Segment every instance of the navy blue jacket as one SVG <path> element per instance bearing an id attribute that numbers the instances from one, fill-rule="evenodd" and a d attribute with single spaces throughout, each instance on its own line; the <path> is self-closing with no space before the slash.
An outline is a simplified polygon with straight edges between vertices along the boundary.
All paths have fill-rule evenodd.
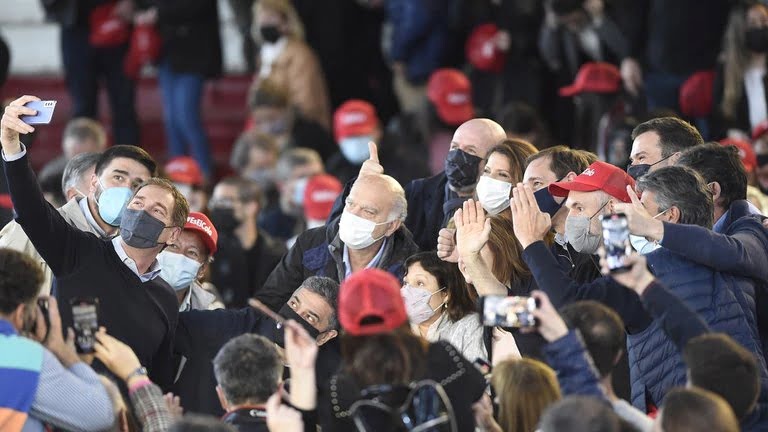
<path id="1" fill-rule="evenodd" d="M 392 27 L 392 34 L 390 50 L 390 57 L 392 61 L 405 63 L 406 67 L 406 77 L 411 84 L 424 84 L 434 70 L 442 66 L 446 49 L 446 41 L 448 33 L 445 8 L 442 0 L 387 0 L 386 5 L 388 20 Z"/>
<path id="2" fill-rule="evenodd" d="M 543 350 L 547 362 L 556 373 L 562 392 L 564 396 L 575 395 L 591 396 L 600 399 L 607 399 L 600 386 L 599 375 L 589 354 L 578 330 L 570 330 L 567 335 L 546 345 Z"/>
<path id="3" fill-rule="evenodd" d="M 638 409 L 646 410 L 646 398 L 659 406 L 665 393 L 674 386 L 685 384 L 685 368 L 674 344 L 664 334 L 658 323 L 647 313 L 638 295 L 609 278 L 600 278 L 591 283 L 579 284 L 570 279 L 560 267 L 543 242 L 536 242 L 525 249 L 523 256 L 539 286 L 547 293 L 555 306 L 559 307 L 577 300 L 590 299 L 600 301 L 616 310 L 624 320 L 629 335 L 627 340 L 632 392 L 632 402 Z M 754 317 L 754 304 L 748 309 L 754 290 L 752 281 L 728 274 L 715 272 L 710 268 L 695 263 L 662 247 L 646 256 L 652 273 L 705 320 L 711 328 L 729 335 L 762 359 L 762 351 Z M 691 238 L 686 241 L 696 242 L 704 239 Z M 708 246 L 700 244 L 700 248 Z"/>
<path id="4" fill-rule="evenodd" d="M 325 276 L 341 283 L 345 271 L 342 257 L 344 245 L 338 237 L 339 217 L 325 226 L 308 230 L 298 236 L 295 244 L 283 257 L 267 279 L 263 287 L 257 291 L 255 297 L 274 310 L 279 310 L 288 300 L 293 292 L 300 287 L 304 280 L 311 276 Z M 385 250 L 376 267 L 387 271 L 401 280 L 404 272 L 403 265 L 405 259 L 418 252 L 418 248 L 413 241 L 410 233 L 404 225 L 386 241 Z"/>

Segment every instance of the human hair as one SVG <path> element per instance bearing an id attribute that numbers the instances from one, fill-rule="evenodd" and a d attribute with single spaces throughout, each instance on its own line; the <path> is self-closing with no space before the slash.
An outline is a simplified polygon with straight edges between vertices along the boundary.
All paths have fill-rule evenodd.
<path id="1" fill-rule="evenodd" d="M 601 377 L 606 377 L 613 371 L 619 354 L 623 351 L 626 337 L 622 320 L 614 310 L 596 301 L 579 301 L 565 306 L 559 311 L 564 320 L 572 327 L 578 329 L 583 339 L 587 349 Z"/>
<path id="2" fill-rule="evenodd" d="M 503 106 L 498 115 L 500 125 L 509 133 L 520 135 L 538 134 L 544 132 L 544 127 L 541 119 L 537 112 L 533 107 L 526 103 L 518 101 L 514 101 Z"/>
<path id="3" fill-rule="evenodd" d="M 655 132 L 659 137 L 659 146 L 661 150 L 661 157 L 666 158 L 676 153 L 704 143 L 702 136 L 696 128 L 689 123 L 676 117 L 661 117 L 651 119 L 640 124 L 633 129 L 631 136 L 633 141 L 640 135 L 647 132 Z"/>
<path id="4" fill-rule="evenodd" d="M 50 194 L 51 204 L 55 207 L 63 206 L 66 202 L 66 193 L 62 193 L 61 186 L 63 182 L 63 167 L 59 164 L 46 166 L 40 173 L 38 177 L 38 181 L 41 191 L 45 194 Z"/>
<path id="5" fill-rule="evenodd" d="M 197 414 L 186 414 L 174 422 L 167 431 L 170 432 L 237 432 L 234 426 L 222 422 L 213 416 Z"/>
<path id="6" fill-rule="evenodd" d="M 38 263 L 26 255 L 12 249 L 0 248 L 0 314 L 7 315 L 13 312 L 19 305 L 28 303 L 35 299 L 40 290 L 43 279 L 43 274 Z"/>
<path id="7" fill-rule="evenodd" d="M 518 280 L 531 278 L 531 273 L 522 258 L 522 253 L 523 249 L 514 234 L 513 224 L 511 220 L 500 216 L 490 216 L 491 226 L 491 231 L 487 245 L 494 257 L 492 269 L 491 270 L 494 276 L 503 284 L 513 283 Z"/>
<path id="8" fill-rule="evenodd" d="M 658 205 L 658 212 L 666 211 L 672 207 L 677 207 L 680 212 L 680 219 L 677 223 L 686 224 L 692 224 L 708 228 L 712 227 L 714 211 L 714 205 L 711 192 L 704 180 L 697 172 L 684 166 L 667 166 L 650 172 L 639 179 L 636 187 L 639 192 L 650 191 L 654 193 L 655 200 Z"/>
<path id="9" fill-rule="evenodd" d="M 171 226 L 176 227 L 183 227 L 186 223 L 189 212 L 189 206 L 187 200 L 169 180 L 158 177 L 152 177 L 138 186 L 131 200 L 144 188 L 148 186 L 155 186 L 164 189 L 171 193 L 174 201 L 174 205 L 171 211 Z"/>
<path id="10" fill-rule="evenodd" d="M 250 130 L 242 133 L 235 142 L 230 158 L 230 167 L 238 172 L 248 165 L 250 158 L 250 153 L 252 149 L 257 148 L 269 153 L 273 153 L 276 158 L 279 153 L 279 147 L 277 141 L 271 135 L 265 134 L 255 130 Z"/>
<path id="11" fill-rule="evenodd" d="M 239 201 L 244 203 L 255 202 L 262 206 L 264 199 L 264 195 L 258 183 L 253 180 L 244 177 L 234 176 L 230 176 L 224 178 L 217 183 L 217 185 L 224 185 L 236 188 Z"/>
<path id="12" fill-rule="evenodd" d="M 322 297 L 330 307 L 332 314 L 329 318 L 330 327 L 328 330 L 340 328 L 337 312 L 338 304 L 339 283 L 330 278 L 321 276 L 311 276 L 305 280 L 297 290 L 305 289 Z"/>
<path id="13" fill-rule="evenodd" d="M 67 124 L 63 132 L 63 138 L 73 138 L 79 141 L 92 140 L 96 143 L 99 149 L 104 149 L 106 146 L 106 133 L 102 125 L 98 122 L 92 119 L 85 117 L 71 119 Z"/>
<path id="14" fill-rule="evenodd" d="M 290 105 L 290 98 L 288 89 L 278 83 L 274 80 L 268 78 L 259 81 L 258 85 L 254 86 L 249 90 L 248 101 L 248 106 L 251 111 L 261 108 L 266 108 L 287 109 Z"/>
<path id="15" fill-rule="evenodd" d="M 437 281 L 439 288 L 445 288 L 448 295 L 446 303 L 446 310 L 451 321 L 456 322 L 468 315 L 476 312 L 476 304 L 477 296 L 473 290 L 469 290 L 457 265 L 439 259 L 435 251 L 429 251 L 415 254 L 406 259 L 404 266 L 407 275 L 409 269 L 413 264 L 418 264 L 428 273 L 434 277 Z"/>
<path id="16" fill-rule="evenodd" d="M 273 343 L 264 337 L 256 334 L 243 334 L 230 340 L 219 350 L 213 361 L 214 372 L 218 385 L 222 390 L 228 402 L 233 405 L 246 404 L 258 404 L 263 403 L 276 391 L 283 372 L 282 360 Z"/>
<path id="17" fill-rule="evenodd" d="M 589 165 L 597 160 L 597 156 L 593 153 L 586 151 L 572 149 L 562 145 L 547 148 L 529 156 L 525 163 L 526 167 L 531 163 L 536 160 L 549 157 L 550 163 L 550 169 L 555 175 L 559 182 L 571 172 L 578 174 L 587 169 Z"/>
<path id="18" fill-rule="evenodd" d="M 722 50 L 723 64 L 723 91 L 722 100 L 719 108 L 724 116 L 733 119 L 736 115 L 739 102 L 743 96 L 744 86 L 744 73 L 748 66 L 751 58 L 751 53 L 746 46 L 747 14 L 752 7 L 766 7 L 756 1 L 741 1 L 731 10 L 724 33 Z"/>
<path id="19" fill-rule="evenodd" d="M 393 196 L 390 213 L 387 219 L 391 221 L 397 220 L 404 222 L 407 216 L 408 205 L 404 190 L 401 184 L 392 177 L 384 174 L 380 175 L 389 187 L 389 189 Z"/>
<path id="20" fill-rule="evenodd" d="M 538 152 L 535 146 L 526 141 L 518 139 L 506 139 L 490 149 L 486 156 L 486 162 L 492 154 L 497 153 L 506 157 L 509 161 L 510 169 L 511 183 L 514 185 L 522 181 L 527 159 Z"/>
<path id="21" fill-rule="evenodd" d="M 491 380 L 491 384 L 499 398 L 499 424 L 504 432 L 531 432 L 535 430 L 544 411 L 553 403 L 561 399 L 561 392 L 555 372 L 547 365 L 530 357 L 503 361 L 494 367 Z"/>
<path id="22" fill-rule="evenodd" d="M 307 165 L 312 163 L 316 163 L 323 166 L 322 160 L 319 154 L 316 150 L 303 147 L 298 147 L 285 150 L 280 156 L 276 165 L 276 175 L 279 180 L 286 180 L 290 178 L 294 169 L 301 166 Z"/>
<path id="23" fill-rule="evenodd" d="M 97 176 L 100 176 L 109 164 L 116 158 L 127 158 L 135 160 L 147 168 L 150 173 L 150 176 L 155 177 L 158 175 L 156 162 L 146 151 L 139 147 L 131 145 L 117 145 L 106 149 L 101 155 L 95 166 L 95 172 Z"/>
<path id="24" fill-rule="evenodd" d="M 601 432 L 618 432 L 621 428 L 620 420 L 608 403 L 589 396 L 569 396 L 550 406 L 541 418 L 539 431 L 544 432 L 578 431 Z"/>
<path id="25" fill-rule="evenodd" d="M 360 387 L 384 384 L 396 385 L 401 384 L 408 384 L 423 374 L 426 364 L 427 342 L 412 332 L 410 326 L 407 322 L 391 332 L 364 336 L 354 336 L 348 333 L 342 334 L 341 341 L 342 366 L 350 375 Z"/>
<path id="26" fill-rule="evenodd" d="M 561 16 L 566 15 L 573 12 L 580 11 L 584 10 L 583 6 L 584 0 L 550 0 L 549 2 L 552 10 L 557 16 Z"/>
<path id="27" fill-rule="evenodd" d="M 759 382 L 760 377 L 755 355 L 744 348 L 727 335 L 719 333 L 708 333 L 692 339 L 686 345 L 682 354 L 689 373 L 690 382 L 695 386 L 712 392 L 724 398 L 728 402 L 737 418 L 742 419 L 754 409 L 760 391 Z"/>
<path id="28" fill-rule="evenodd" d="M 61 182 L 61 190 L 65 197 L 69 189 L 75 187 L 85 173 L 86 173 L 92 168 L 94 168 L 101 156 L 101 153 L 89 152 L 85 152 L 74 156 L 68 161 L 64 169 Z"/>
<path id="29" fill-rule="evenodd" d="M 736 432 L 740 430 L 737 420 L 730 406 L 719 396 L 707 390 L 694 387 L 692 388 L 677 388 L 668 392 L 665 396 L 659 419 L 663 432 L 698 432 L 702 431 L 715 432 Z"/>
<path id="30" fill-rule="evenodd" d="M 708 143 L 683 152 L 676 165 L 688 167 L 699 173 L 707 184 L 717 181 L 721 190 L 718 205 L 726 209 L 735 201 L 746 199 L 747 177 L 743 164 L 740 160 L 737 147 L 731 146 L 722 146 L 717 143 Z"/>
<path id="31" fill-rule="evenodd" d="M 289 0 L 260 0 L 253 5 L 253 21 L 252 36 L 257 42 L 261 42 L 262 38 L 257 25 L 259 12 L 264 9 L 268 9 L 281 15 L 287 24 L 287 33 L 284 35 L 293 39 L 304 40 L 304 30 L 302 22 L 296 10 Z"/>

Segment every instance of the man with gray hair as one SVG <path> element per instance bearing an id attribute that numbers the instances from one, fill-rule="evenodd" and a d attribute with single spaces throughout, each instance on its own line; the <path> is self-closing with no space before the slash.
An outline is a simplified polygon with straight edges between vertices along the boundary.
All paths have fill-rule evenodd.
<path id="1" fill-rule="evenodd" d="M 65 168 L 63 173 L 61 185 L 62 192 L 67 202 L 78 196 L 83 197 L 87 196 L 87 192 L 89 189 L 92 176 L 95 171 L 95 167 L 101 156 L 101 153 L 89 152 L 76 155 L 70 159 Z"/>
<path id="2" fill-rule="evenodd" d="M 331 221 L 325 226 L 307 230 L 298 237 L 295 244 L 282 259 L 270 275 L 262 288 L 256 291 L 256 297 L 274 310 L 278 310 L 289 298 L 291 293 L 309 276 L 318 275 L 326 276 L 340 282 L 354 272 L 367 268 L 379 268 L 385 270 L 402 280 L 404 260 L 419 250 L 410 233 L 404 225 L 408 206 L 402 186 L 392 177 L 381 174 L 369 174 L 357 178 L 346 198 L 342 214 Z"/>
<path id="3" fill-rule="evenodd" d="M 221 347 L 231 339 L 247 333 L 257 334 L 265 337 L 279 347 L 284 347 L 283 330 L 270 318 L 253 308 L 248 307 L 238 310 L 194 310 L 180 313 L 175 339 L 175 350 L 181 361 L 173 391 L 181 398 L 187 411 L 200 412 L 221 416 L 222 410 L 214 388 L 219 377 L 214 377 L 211 363 Z M 330 377 L 338 366 L 340 351 L 337 341 L 339 322 L 337 313 L 338 283 L 328 277 L 312 276 L 303 281 L 297 289 L 291 293 L 279 312 L 282 317 L 293 320 L 305 329 L 319 347 L 317 362 L 317 378 L 319 384 Z"/>

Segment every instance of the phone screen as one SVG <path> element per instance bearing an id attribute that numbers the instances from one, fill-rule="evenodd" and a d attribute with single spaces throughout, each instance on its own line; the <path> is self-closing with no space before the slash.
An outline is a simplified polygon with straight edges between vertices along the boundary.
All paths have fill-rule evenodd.
<path id="1" fill-rule="evenodd" d="M 76 337 L 75 340 L 78 353 L 93 353 L 95 344 L 95 335 L 98 330 L 98 299 L 88 298 L 90 299 L 74 299 L 71 301 L 73 320 L 73 325 Z"/>
<path id="2" fill-rule="evenodd" d="M 513 296 L 509 297 L 501 296 L 485 296 L 480 298 L 482 299 L 482 325 L 491 327 L 494 326 L 519 328 L 526 327 L 532 327 L 536 325 L 536 321 L 531 312 L 536 309 L 536 303 L 535 299 L 531 297 Z"/>
<path id="3" fill-rule="evenodd" d="M 601 220 L 606 261 L 611 272 L 624 272 L 628 270 L 624 263 L 624 258 L 631 253 L 631 245 L 629 237 L 630 233 L 627 218 L 623 213 L 601 216 Z"/>

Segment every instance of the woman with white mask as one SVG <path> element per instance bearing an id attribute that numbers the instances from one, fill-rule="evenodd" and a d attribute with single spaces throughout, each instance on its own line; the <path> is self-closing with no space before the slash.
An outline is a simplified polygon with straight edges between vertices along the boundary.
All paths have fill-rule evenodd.
<path id="1" fill-rule="evenodd" d="M 413 332 L 431 342 L 444 340 L 452 344 L 464 357 L 470 361 L 480 358 L 487 362 L 488 356 L 483 341 L 483 329 L 475 307 L 476 295 L 473 289 L 468 287 L 456 265 L 440 260 L 434 252 L 422 252 L 409 257 L 405 262 L 404 284 L 401 291 Z"/>
<path id="2" fill-rule="evenodd" d="M 534 146 L 526 141 L 515 139 L 508 139 L 503 141 L 490 150 L 486 158 L 486 163 L 481 177 L 476 187 L 477 198 L 481 203 L 486 212 L 490 215 L 500 215 L 510 220 L 511 216 L 509 209 L 512 186 L 522 181 L 528 157 L 538 152 Z"/>

